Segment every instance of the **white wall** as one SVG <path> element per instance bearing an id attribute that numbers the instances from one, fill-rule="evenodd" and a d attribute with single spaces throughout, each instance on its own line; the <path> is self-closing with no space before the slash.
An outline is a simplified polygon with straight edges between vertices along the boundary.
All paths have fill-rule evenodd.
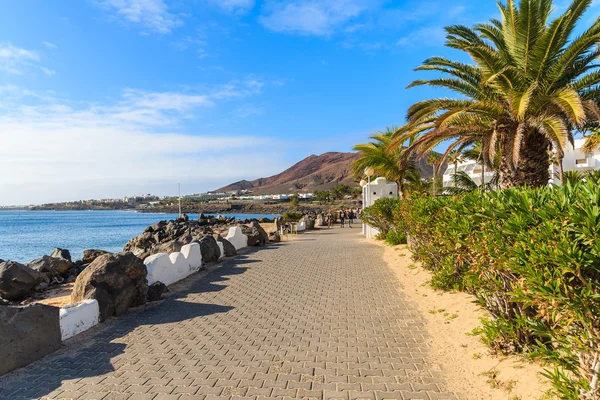
<path id="1" fill-rule="evenodd" d="M 59 313 L 60 319 L 60 324 L 61 336 L 63 341 L 72 337 L 98 324 L 99 322 L 99 306 L 97 300 L 88 299 L 83 301 L 65 306 L 61 308 Z"/>
<path id="2" fill-rule="evenodd" d="M 182 246 L 181 252 L 174 252 L 170 254 L 160 253 L 147 257 L 144 261 L 148 271 L 148 284 L 150 285 L 158 281 L 162 282 L 167 286 L 185 278 L 199 269 L 202 264 L 202 259 L 200 249 L 198 242 Z"/>
<path id="3" fill-rule="evenodd" d="M 229 229 L 228 234 L 225 238 L 232 243 L 236 250 L 238 250 L 242 248 L 247 247 L 248 241 L 248 236 L 244 235 L 241 228 L 236 226 Z"/>
<path id="4" fill-rule="evenodd" d="M 385 198 L 398 197 L 398 189 L 396 183 L 388 183 L 386 179 L 382 177 L 380 177 L 371 182 L 364 185 L 362 189 L 362 193 L 363 209 L 374 204 L 375 201 L 381 198 Z M 362 226 L 362 233 L 368 238 L 374 238 L 380 232 L 375 228 L 363 223 Z"/>

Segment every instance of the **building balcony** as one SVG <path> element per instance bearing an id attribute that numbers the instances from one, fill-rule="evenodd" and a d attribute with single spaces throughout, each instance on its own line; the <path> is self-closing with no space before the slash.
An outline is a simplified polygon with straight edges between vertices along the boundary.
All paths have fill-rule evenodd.
<path id="1" fill-rule="evenodd" d="M 600 164 L 596 158 L 592 157 L 585 157 L 587 158 L 576 159 L 575 161 L 575 165 L 576 169 L 594 169 L 599 168 Z"/>

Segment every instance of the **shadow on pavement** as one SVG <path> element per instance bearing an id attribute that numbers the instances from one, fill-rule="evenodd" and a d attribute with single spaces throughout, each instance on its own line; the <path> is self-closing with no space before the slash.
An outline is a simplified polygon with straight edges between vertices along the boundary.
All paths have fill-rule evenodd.
<path id="1" fill-rule="evenodd" d="M 125 352 L 127 345 L 123 343 L 114 343 L 141 326 L 166 324 L 180 322 L 193 318 L 228 312 L 235 307 L 214 304 L 189 302 L 185 298 L 190 294 L 224 290 L 228 285 L 218 283 L 229 281 L 228 276 L 242 274 L 249 269 L 242 265 L 250 265 L 261 261 L 248 259 L 247 255 L 242 255 L 237 258 L 226 261 L 223 265 L 198 279 L 186 288 L 175 293 L 158 304 L 132 310 L 127 314 L 116 319 L 110 320 L 98 327 L 96 331 L 82 334 L 83 340 L 78 338 L 70 346 L 59 351 L 23 368 L 0 377 L 0 400 L 35 399 L 50 395 L 58 388 L 65 390 L 64 382 L 84 378 L 83 384 L 93 384 L 96 377 L 115 371 L 111 359 Z M 61 393 L 59 397 L 78 398 L 84 394 L 81 390 L 81 382 L 69 385 L 73 393 Z"/>

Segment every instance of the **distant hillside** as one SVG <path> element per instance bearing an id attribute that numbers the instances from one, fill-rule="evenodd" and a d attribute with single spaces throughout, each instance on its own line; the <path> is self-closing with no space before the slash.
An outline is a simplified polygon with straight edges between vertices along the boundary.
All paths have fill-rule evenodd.
<path id="1" fill-rule="evenodd" d="M 295 164 L 286 170 L 276 175 L 251 181 L 244 180 L 233 183 L 216 190 L 218 192 L 226 192 L 244 190 L 248 190 L 255 194 L 305 193 L 328 189 L 339 184 L 356 185 L 351 170 L 351 163 L 359 157 L 359 153 L 328 152 L 318 156 L 312 155 Z M 421 160 L 420 167 L 423 177 L 432 177 L 432 167 Z"/>

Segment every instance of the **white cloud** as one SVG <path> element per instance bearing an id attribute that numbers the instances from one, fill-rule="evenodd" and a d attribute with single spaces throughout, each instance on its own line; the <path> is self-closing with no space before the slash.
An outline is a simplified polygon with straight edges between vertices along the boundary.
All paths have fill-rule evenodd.
<path id="1" fill-rule="evenodd" d="M 9 43 L 0 44 L 0 71 L 4 71 L 13 74 L 21 74 L 23 66 L 24 67 L 40 61 L 39 55 L 34 51 L 16 47 Z"/>
<path id="2" fill-rule="evenodd" d="M 47 41 L 43 41 L 42 44 L 46 47 L 50 49 L 54 49 L 57 48 L 57 45 L 53 43 Z"/>
<path id="3" fill-rule="evenodd" d="M 48 76 L 54 76 L 56 72 L 56 71 L 42 66 L 42 67 L 39 68 Z"/>
<path id="4" fill-rule="evenodd" d="M 110 11 L 115 11 L 117 16 L 127 21 L 140 24 L 151 31 L 163 34 L 168 34 L 175 28 L 183 24 L 183 21 L 175 15 L 169 12 L 164 0 L 105 0 L 100 4 Z"/>
<path id="5" fill-rule="evenodd" d="M 374 3 L 368 0 L 293 0 L 291 1 L 271 3 L 268 12 L 260 18 L 260 22 L 267 28 L 273 31 L 304 35 L 326 36 L 331 34 L 368 10 Z"/>
<path id="6" fill-rule="evenodd" d="M 255 4 L 255 0 L 206 0 L 211 4 L 218 7 L 222 10 L 228 13 L 235 14 L 244 14 L 248 12 L 253 8 Z"/>
<path id="7" fill-rule="evenodd" d="M 0 86 L 0 205 L 37 203 L 105 197 L 116 197 L 134 193 L 151 192 L 166 194 L 176 182 L 184 182 L 191 191 L 209 190 L 239 179 L 269 175 L 285 167 L 282 160 L 272 156 L 273 144 L 264 138 L 205 131 L 183 132 L 180 126 L 184 119 L 193 117 L 198 109 L 216 107 L 220 101 L 256 93 L 257 80 L 231 82 L 226 89 L 216 88 L 203 93 L 150 92 L 133 89 L 124 90 L 120 99 L 107 105 L 73 103 L 11 85 Z"/>
<path id="8" fill-rule="evenodd" d="M 395 43 L 399 46 L 407 47 L 418 46 L 442 46 L 445 42 L 445 37 L 446 35 L 443 26 L 431 26 L 427 27 L 424 27 L 413 31 L 408 35 L 401 38 Z"/>

